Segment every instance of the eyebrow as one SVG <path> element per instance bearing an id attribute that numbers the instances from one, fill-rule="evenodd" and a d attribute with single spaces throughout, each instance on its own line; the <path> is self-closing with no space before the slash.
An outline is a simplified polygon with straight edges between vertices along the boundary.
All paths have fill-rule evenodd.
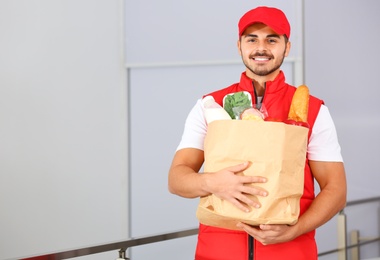
<path id="1" fill-rule="evenodd" d="M 276 34 L 270 34 L 265 37 L 267 38 L 280 38 L 280 35 Z M 254 34 L 249 34 L 244 36 L 246 37 L 244 38 L 250 37 L 254 38 L 258 38 L 258 35 Z"/>

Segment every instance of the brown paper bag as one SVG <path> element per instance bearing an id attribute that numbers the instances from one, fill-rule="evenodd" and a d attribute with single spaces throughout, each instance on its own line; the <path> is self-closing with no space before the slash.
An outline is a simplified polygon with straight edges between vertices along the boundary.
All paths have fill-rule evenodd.
<path id="1" fill-rule="evenodd" d="M 299 205 L 304 185 L 304 171 L 308 134 L 308 129 L 300 126 L 289 125 L 279 122 L 262 122 L 243 120 L 222 120 L 210 122 L 208 129 L 205 141 L 205 155 L 204 172 L 214 172 L 247 161 L 251 162 L 250 167 L 240 174 L 259 176 L 264 176 L 269 180 L 265 183 L 251 184 L 269 191 L 267 197 L 251 196 L 253 200 L 258 200 L 262 206 L 258 209 L 253 208 L 247 213 L 240 210 L 230 203 L 220 199 L 213 194 L 201 198 L 197 211 L 197 217 L 202 224 L 232 229 L 237 229 L 235 224 L 239 221 L 252 225 L 267 224 L 293 224 L 297 222 L 300 210 Z"/>

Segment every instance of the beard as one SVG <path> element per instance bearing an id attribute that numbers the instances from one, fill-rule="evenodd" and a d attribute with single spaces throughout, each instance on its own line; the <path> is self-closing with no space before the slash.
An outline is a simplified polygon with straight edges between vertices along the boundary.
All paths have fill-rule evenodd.
<path id="1" fill-rule="evenodd" d="M 285 56 L 285 50 L 282 57 L 282 58 L 277 61 L 272 67 L 262 66 L 258 65 L 253 66 L 249 64 L 249 61 L 254 57 L 260 57 L 260 56 L 264 57 L 268 57 L 272 59 L 274 58 L 273 55 L 269 54 L 265 52 L 257 52 L 254 54 L 250 55 L 248 60 L 243 59 L 242 57 L 243 62 L 247 69 L 251 71 L 254 74 L 258 76 L 267 76 L 276 71 L 280 68 L 284 60 Z"/>

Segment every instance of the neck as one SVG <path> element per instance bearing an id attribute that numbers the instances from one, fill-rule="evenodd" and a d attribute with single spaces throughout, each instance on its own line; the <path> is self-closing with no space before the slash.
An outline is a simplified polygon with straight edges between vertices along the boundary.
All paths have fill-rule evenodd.
<path id="1" fill-rule="evenodd" d="M 263 96 L 265 91 L 265 82 L 267 81 L 262 82 L 256 81 L 254 78 L 253 81 L 254 86 L 257 96 Z"/>
<path id="2" fill-rule="evenodd" d="M 246 73 L 247 76 L 252 79 L 254 84 L 255 90 L 258 96 L 263 96 L 265 91 L 265 83 L 269 81 L 273 81 L 278 75 L 280 71 L 281 70 L 278 70 L 268 75 L 261 76 L 253 73 L 249 70 L 247 70 Z"/>

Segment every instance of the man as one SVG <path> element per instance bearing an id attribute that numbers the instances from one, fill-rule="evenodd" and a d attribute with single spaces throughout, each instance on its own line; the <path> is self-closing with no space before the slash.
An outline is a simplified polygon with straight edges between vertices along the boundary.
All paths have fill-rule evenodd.
<path id="1" fill-rule="evenodd" d="M 304 191 L 300 204 L 301 211 L 298 223 L 292 226 L 284 225 L 262 225 L 254 227 L 240 222 L 237 226 L 241 231 L 223 229 L 200 224 L 195 260 L 230 260 L 251 259 L 260 260 L 273 259 L 310 260 L 317 259 L 317 249 L 314 236 L 315 229 L 327 222 L 346 205 L 346 182 L 344 166 L 334 124 L 327 108 L 320 99 L 310 95 L 308 122 L 310 126 L 305 171 Z M 290 33 L 290 25 L 284 13 L 276 8 L 259 7 L 249 11 L 243 15 L 238 24 L 239 31 L 238 50 L 246 67 L 246 71 L 242 73 L 240 82 L 223 89 L 210 93 L 219 104 L 223 106 L 223 98 L 228 94 L 243 91 L 249 92 L 252 97 L 252 106 L 264 104 L 270 117 L 286 120 L 295 87 L 288 85 L 280 68 L 284 59 L 289 53 L 291 45 L 289 41 Z M 248 163 L 236 165 L 215 172 L 199 173 L 204 160 L 203 143 L 207 129 L 202 104 L 199 99 L 186 120 L 184 133 L 173 160 L 169 173 L 169 191 L 185 198 L 194 198 L 212 194 L 231 203 L 241 210 L 254 210 L 261 205 L 249 199 L 250 194 L 258 196 L 267 196 L 266 191 L 256 189 L 247 184 L 266 182 L 265 177 L 255 176 L 243 176 L 235 174 L 249 167 Z M 318 182 L 321 191 L 315 198 L 314 194 L 314 179 Z"/>

